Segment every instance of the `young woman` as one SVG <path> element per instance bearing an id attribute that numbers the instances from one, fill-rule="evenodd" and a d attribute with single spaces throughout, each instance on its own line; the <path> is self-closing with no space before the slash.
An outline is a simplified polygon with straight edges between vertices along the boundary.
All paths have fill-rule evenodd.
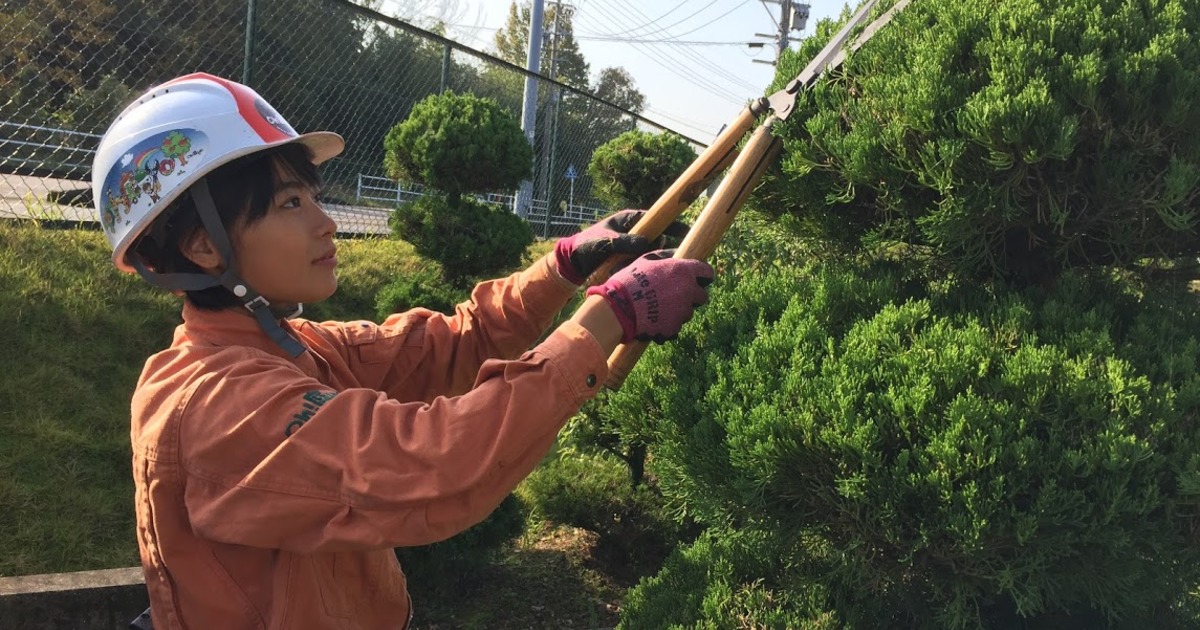
<path id="1" fill-rule="evenodd" d="M 638 216 L 626 211 L 559 242 L 553 253 L 509 278 L 481 283 L 451 317 L 418 308 L 382 322 L 310 322 L 296 317 L 303 303 L 327 299 L 337 287 L 335 225 L 318 204 L 319 165 L 342 151 L 342 138 L 327 132 L 298 135 L 271 106 L 248 87 L 217 77 L 195 73 L 155 87 L 123 111 L 100 141 L 93 177 L 95 199 L 117 268 L 138 273 L 155 285 L 184 294 L 183 319 L 169 348 L 149 358 L 133 397 L 131 433 L 139 546 L 155 628 L 404 628 L 411 616 L 406 582 L 392 548 L 441 541 L 483 520 L 537 464 L 567 419 L 598 390 L 606 375 L 606 358 L 621 340 L 672 338 L 705 298 L 711 267 L 651 251 L 596 288 L 573 316 L 530 350 L 584 279 L 612 252 L 645 253 L 652 245 L 625 233 Z"/>

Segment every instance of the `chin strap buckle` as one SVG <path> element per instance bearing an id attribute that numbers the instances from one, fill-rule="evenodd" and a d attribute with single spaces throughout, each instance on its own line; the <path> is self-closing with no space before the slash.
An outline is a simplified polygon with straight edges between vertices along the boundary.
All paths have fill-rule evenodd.
<path id="1" fill-rule="evenodd" d="M 263 296 L 259 295 L 251 300 L 244 303 L 245 308 L 254 313 L 259 307 L 269 307 L 270 304 Z"/>

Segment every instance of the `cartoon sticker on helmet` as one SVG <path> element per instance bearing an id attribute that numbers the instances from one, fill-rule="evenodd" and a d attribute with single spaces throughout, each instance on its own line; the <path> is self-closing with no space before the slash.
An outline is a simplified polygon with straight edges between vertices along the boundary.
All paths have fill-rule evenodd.
<path id="1" fill-rule="evenodd" d="M 113 233 L 122 225 L 130 225 L 130 212 L 142 203 L 154 204 L 161 200 L 164 187 L 169 190 L 173 182 L 183 179 L 193 170 L 197 156 L 201 155 L 207 146 L 207 136 L 198 130 L 190 129 L 176 129 L 147 138 L 127 151 L 108 173 L 102 190 L 101 203 L 101 223 L 106 231 Z"/>
<path id="2" fill-rule="evenodd" d="M 268 103 L 260 97 L 256 97 L 254 100 L 255 107 L 260 116 L 269 124 L 276 129 L 290 137 L 294 137 L 298 135 L 297 133 L 283 117 Z"/>

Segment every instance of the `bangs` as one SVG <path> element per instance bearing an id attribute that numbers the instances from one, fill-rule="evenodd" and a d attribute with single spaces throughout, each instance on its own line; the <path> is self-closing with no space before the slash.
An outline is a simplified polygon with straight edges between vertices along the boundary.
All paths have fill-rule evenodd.
<path id="1" fill-rule="evenodd" d="M 289 143 L 248 157 L 253 162 L 237 169 L 249 194 L 242 204 L 235 203 L 230 205 L 245 207 L 245 215 L 241 217 L 243 225 L 249 225 L 263 218 L 267 213 L 275 196 L 285 184 L 298 182 L 317 190 L 323 185 L 319 169 L 312 161 L 312 153 L 308 147 L 299 143 Z"/>

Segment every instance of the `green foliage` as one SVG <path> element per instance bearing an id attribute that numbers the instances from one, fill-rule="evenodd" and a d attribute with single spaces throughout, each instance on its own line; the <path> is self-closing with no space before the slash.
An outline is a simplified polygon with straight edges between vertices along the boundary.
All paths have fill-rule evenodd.
<path id="1" fill-rule="evenodd" d="M 676 344 L 650 350 L 622 389 L 608 399 L 614 425 L 650 445 L 650 467 L 669 502 L 710 527 L 715 542 L 742 534 L 766 537 L 759 552 L 725 555 L 735 566 L 731 574 L 718 562 L 660 578 L 667 583 L 729 573 L 729 589 L 750 584 L 763 605 L 754 615 L 831 615 L 853 628 L 1107 627 L 1119 622 L 1170 628 L 1181 622 L 1173 608 L 1200 579 L 1193 533 L 1200 515 L 1200 426 L 1200 376 L 1197 371 L 1200 317 L 1190 296 L 1113 277 L 1065 273 L 1054 290 L 991 289 L 969 281 L 921 282 L 896 262 L 817 263 L 802 269 L 768 266 L 727 275 Z M 690 604 L 676 598 L 671 604 L 628 609 L 628 627 L 666 627 L 661 618 L 691 625 Z M 720 628 L 722 616 L 713 611 L 697 618 Z M 800 598 L 802 593 L 821 593 L 819 601 Z"/>
<path id="2" fill-rule="evenodd" d="M 832 613 L 822 610 L 820 606 L 824 591 L 819 584 L 788 584 L 785 570 L 787 549 L 779 546 L 779 537 L 751 532 L 739 532 L 717 536 L 709 532 L 690 545 L 676 549 L 658 575 L 644 580 L 628 593 L 619 630 L 682 630 L 686 628 L 775 628 L 793 630 L 823 630 L 844 627 Z"/>
<path id="3" fill-rule="evenodd" d="M 771 291 L 763 291 L 759 285 L 742 286 L 738 279 L 744 273 L 772 269 L 792 269 L 812 251 L 812 245 L 797 240 L 783 224 L 751 209 L 744 209 L 723 239 L 710 261 L 717 270 L 716 281 L 709 291 L 713 298 L 735 291 L 731 297 L 714 300 L 699 311 L 693 326 L 699 326 L 709 319 L 721 317 L 715 311 L 730 310 L 724 316 L 736 322 L 737 333 L 701 337 L 686 335 L 665 347 L 650 346 L 618 393 L 603 389 L 567 427 L 567 438 L 573 446 L 589 452 L 606 452 L 624 460 L 629 468 L 631 481 L 636 485 L 643 479 L 647 446 L 662 438 L 662 428 L 673 414 L 692 413 L 692 400 L 701 393 L 697 386 L 715 378 L 728 356 L 754 337 L 759 309 L 781 309 L 786 302 L 791 284 L 797 281 L 783 272 Z M 679 353 L 697 359 L 689 363 L 670 365 L 671 357 Z M 685 222 L 693 222 L 699 206 L 695 206 L 682 217 Z"/>
<path id="4" fill-rule="evenodd" d="M 646 485 L 632 486 L 621 462 L 607 455 L 581 453 L 572 449 L 562 449 L 551 456 L 523 482 L 522 488 L 530 503 L 533 516 L 542 520 L 581 528 L 597 533 L 607 553 L 629 558 L 628 562 L 639 564 L 653 563 L 662 559 L 670 548 L 689 533 L 689 526 L 678 523 L 666 509 L 661 495 L 652 487 Z M 652 565 L 647 570 L 656 570 L 658 565 Z"/>
<path id="5" fill-rule="evenodd" d="M 400 206 L 394 212 L 391 220 L 393 234 L 413 244 L 418 253 L 442 264 L 444 277 L 452 283 L 461 283 L 472 277 L 514 267 L 520 262 L 526 249 L 533 241 L 532 230 L 524 220 L 509 212 L 486 204 L 467 199 L 460 199 L 456 203 L 438 195 L 429 194 Z"/>
<path id="6" fill-rule="evenodd" d="M 458 593 L 468 586 L 474 573 L 494 560 L 498 554 L 523 531 L 527 509 L 521 500 L 515 495 L 509 495 L 484 521 L 444 541 L 419 547 L 397 548 L 396 554 L 404 571 L 410 575 L 419 576 L 409 587 L 418 594 L 448 593 Z"/>
<path id="7" fill-rule="evenodd" d="M 453 314 L 455 306 L 469 297 L 469 291 L 443 283 L 441 272 L 424 267 L 419 273 L 398 275 L 380 290 L 376 297 L 376 316 L 380 322 L 392 314 L 419 307 L 448 314 Z"/>
<path id="8" fill-rule="evenodd" d="M 532 150 L 514 117 L 493 100 L 472 95 L 446 92 L 427 97 L 416 105 L 407 119 L 393 127 L 384 138 L 385 155 L 384 166 L 389 176 L 401 180 L 423 184 L 445 192 L 453 199 L 465 193 L 489 191 L 515 187 L 521 180 L 530 177 L 532 166 Z"/>
<path id="9" fill-rule="evenodd" d="M 608 206 L 619 208 L 648 208 L 678 177 L 697 156 L 687 141 L 672 133 L 654 134 L 637 130 L 623 133 L 595 150 L 587 169 L 593 180 L 593 194 Z"/>
<path id="10" fill-rule="evenodd" d="M 1195 257 L 1200 251 L 1197 225 L 1200 202 L 1200 60 L 1200 3 L 1196 0 L 924 0 L 911 5 L 849 60 L 836 81 L 824 81 L 802 94 L 795 113 L 776 131 L 785 141 L 782 168 L 759 195 L 762 207 L 797 215 L 809 235 L 852 244 L 901 242 L 927 249 L 941 264 L 976 277 L 999 277 L 1034 283 L 1055 277 L 1064 269 L 1080 265 L 1130 264 L 1146 257 Z M 836 26 L 823 22 L 816 35 L 779 65 L 775 88 L 793 78 Z"/>

